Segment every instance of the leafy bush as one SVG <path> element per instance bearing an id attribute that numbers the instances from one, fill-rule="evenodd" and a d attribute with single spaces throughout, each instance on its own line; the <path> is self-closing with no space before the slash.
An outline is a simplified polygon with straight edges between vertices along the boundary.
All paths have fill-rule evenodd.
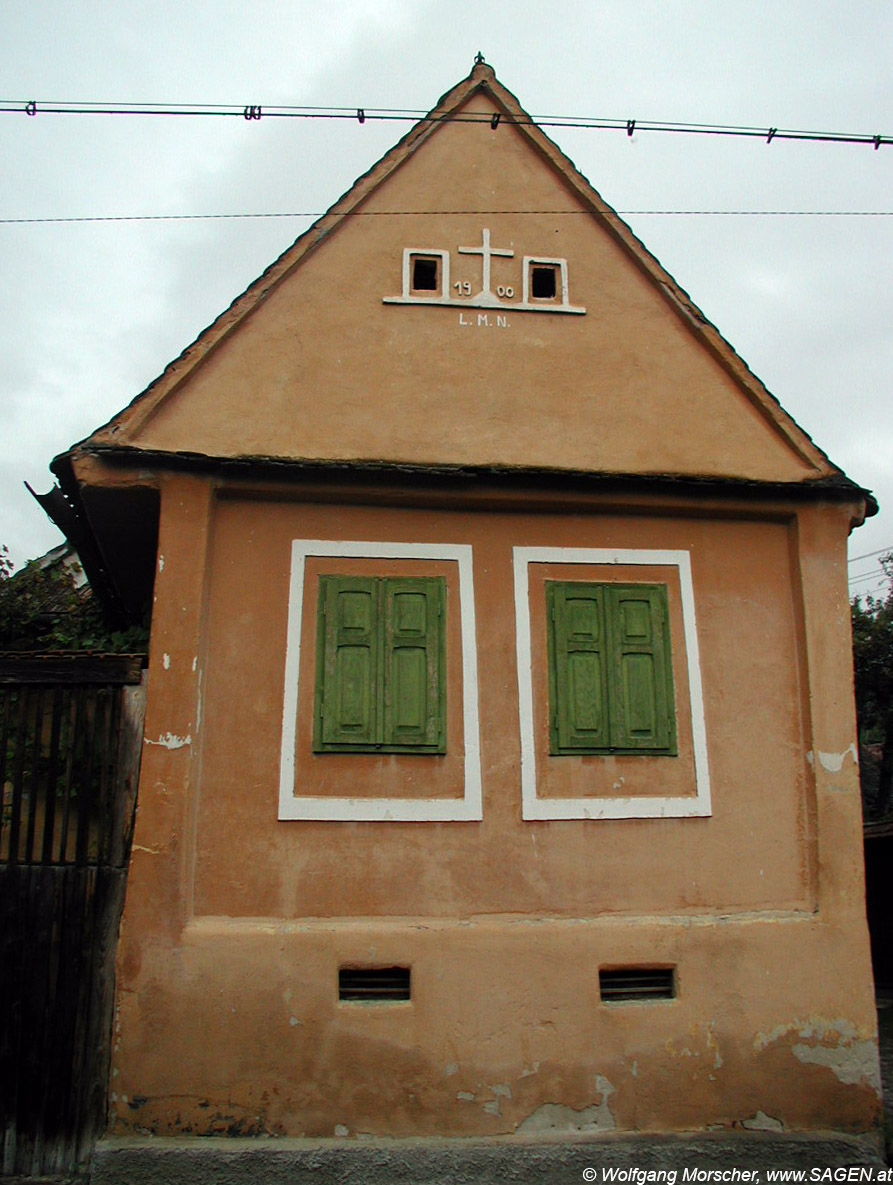
<path id="1" fill-rule="evenodd" d="M 856 598 L 851 605 L 856 702 L 858 723 L 863 803 L 866 820 L 883 819 L 893 814 L 893 585 L 884 598 Z M 893 555 L 883 558 L 882 564 L 888 576 L 893 578 Z"/>
<path id="2" fill-rule="evenodd" d="M 142 624 L 121 630 L 110 625 L 99 602 L 86 582 L 77 588 L 74 576 L 79 567 L 74 553 L 67 547 L 60 548 L 39 560 L 32 560 L 14 574 L 6 545 L 0 544 L 0 650 L 94 650 L 123 653 L 144 651 L 148 641 L 148 629 Z"/>

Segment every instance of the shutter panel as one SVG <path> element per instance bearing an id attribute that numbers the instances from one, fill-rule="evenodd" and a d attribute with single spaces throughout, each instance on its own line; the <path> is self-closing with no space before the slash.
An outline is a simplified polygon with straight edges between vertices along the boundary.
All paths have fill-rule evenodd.
<path id="1" fill-rule="evenodd" d="M 551 753 L 556 754 L 578 751 L 604 750 L 609 746 L 605 613 L 605 590 L 603 585 L 551 581 L 546 584 L 548 613 L 551 619 L 548 631 L 551 722 Z"/>
<path id="2" fill-rule="evenodd" d="M 675 752 L 675 727 L 666 587 L 656 585 L 608 585 L 606 589 L 606 618 L 612 653 L 609 675 L 611 703 L 611 748 L 623 751 Z"/>
<path id="3" fill-rule="evenodd" d="M 419 749 L 429 752 L 445 752 L 445 667 L 444 638 L 445 580 L 438 578 L 396 578 L 383 580 L 383 719 L 382 740 L 386 748 Z"/>
<path id="4" fill-rule="evenodd" d="M 321 576 L 319 594 L 320 609 L 317 650 L 317 716 L 314 748 L 319 751 L 330 746 L 352 746 L 373 747 L 377 739 L 378 708 L 376 701 L 378 658 L 378 583 L 374 578 Z"/>

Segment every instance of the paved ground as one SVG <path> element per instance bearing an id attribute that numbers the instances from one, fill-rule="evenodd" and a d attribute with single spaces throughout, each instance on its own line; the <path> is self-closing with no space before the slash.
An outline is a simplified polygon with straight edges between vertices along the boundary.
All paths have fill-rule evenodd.
<path id="1" fill-rule="evenodd" d="M 298 1140 L 244 1141 L 220 1138 L 134 1142 L 102 1141 L 95 1158 L 89 1185 L 469 1185 L 576 1185 L 580 1182 L 648 1182 L 684 1183 L 746 1182 L 752 1185 L 767 1185 L 767 1168 L 805 1171 L 807 1180 L 845 1181 L 866 1179 L 847 1170 L 885 1170 L 877 1145 L 831 1133 L 733 1132 L 672 1135 L 613 1133 L 607 1136 L 549 1141 L 488 1140 L 310 1141 Z M 808 1174 L 817 1167 L 828 1176 L 812 1178 Z"/>

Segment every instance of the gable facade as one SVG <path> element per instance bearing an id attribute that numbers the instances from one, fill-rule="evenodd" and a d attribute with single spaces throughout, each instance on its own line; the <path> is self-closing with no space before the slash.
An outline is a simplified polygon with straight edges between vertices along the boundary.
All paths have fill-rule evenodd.
<path id="1" fill-rule="evenodd" d="M 149 689 L 137 825 L 119 955 L 119 1022 L 111 1105 L 114 1131 L 313 1135 L 501 1135 L 739 1125 L 763 1113 L 787 1127 L 871 1128 L 878 1119 L 876 1032 L 864 911 L 846 580 L 846 536 L 873 504 L 811 441 L 483 64 L 463 82 L 122 413 L 54 464 L 110 582 L 116 577 L 113 545 L 136 492 L 157 499 Z"/>

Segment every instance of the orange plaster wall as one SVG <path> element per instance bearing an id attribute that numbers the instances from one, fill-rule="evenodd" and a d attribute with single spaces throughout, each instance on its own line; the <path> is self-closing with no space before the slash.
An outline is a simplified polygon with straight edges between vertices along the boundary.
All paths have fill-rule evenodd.
<path id="1" fill-rule="evenodd" d="M 618 508 L 603 500 L 568 515 L 330 506 L 295 501 L 214 496 L 199 478 L 164 480 L 145 745 L 132 865 L 118 957 L 118 1005 L 111 1091 L 112 1127 L 117 1132 L 310 1135 L 524 1135 L 736 1125 L 762 1112 L 788 1127 L 869 1128 L 879 1120 L 876 1034 L 861 886 L 858 778 L 847 750 L 854 736 L 846 622 L 845 511 L 829 505 L 759 516 L 741 506 L 731 518 L 714 505 Z M 302 823 L 277 821 L 276 804 L 290 539 L 344 537 L 354 538 L 467 542 L 474 546 L 484 798 L 480 823 Z M 691 551 L 714 800 L 712 818 L 692 819 L 521 822 L 511 561 L 514 545 L 677 547 Z M 600 965 L 670 963 L 677 967 L 678 998 L 653 1005 L 605 1005 L 597 994 Z M 338 967 L 358 964 L 411 966 L 411 1002 L 367 1007 L 337 1002 Z"/>
<path id="2" fill-rule="evenodd" d="M 618 518 L 609 512 L 594 519 L 460 514 L 381 510 L 222 500 L 214 511 L 206 636 L 203 640 L 201 766 L 196 828 L 195 913 L 232 916 L 476 915 L 482 913 L 590 914 L 809 905 L 806 815 L 811 783 L 801 696 L 796 682 L 799 628 L 794 608 L 787 525 L 780 522 L 720 522 Z M 336 538 L 346 517 L 354 538 L 467 542 L 474 550 L 484 809 L 480 824 L 279 822 L 277 812 L 290 539 Z M 691 548 L 715 808 L 711 820 L 564 821 L 549 826 L 520 821 L 518 699 L 511 546 L 518 545 L 652 547 Z M 461 793 L 461 754 L 439 757 L 311 754 L 314 616 L 312 595 L 305 606 L 296 794 L 324 792 L 344 796 L 389 793 L 392 778 L 408 795 L 430 768 L 431 788 L 418 795 Z M 619 776 L 631 779 L 625 793 L 694 794 L 690 718 L 678 600 L 673 594 L 674 667 L 680 715 L 680 756 L 672 758 L 541 758 L 543 795 L 610 794 Z M 534 657 L 545 670 L 543 613 L 534 593 Z M 645 848 L 649 853 L 647 875 L 627 876 Z M 540 742 L 545 729 L 543 682 L 537 678 Z M 454 615 L 449 649 L 451 673 L 458 667 Z M 458 712 L 454 690 L 449 711 L 454 741 Z M 330 569 L 332 561 L 314 560 L 313 570 Z M 549 575 L 570 569 L 552 565 Z"/>
<path id="3" fill-rule="evenodd" d="M 140 447 L 226 456 L 251 455 L 314 459 L 385 459 L 415 463 L 530 465 L 609 472 L 696 474 L 797 481 L 817 474 L 784 441 L 708 351 L 695 346 L 692 331 L 667 299 L 515 129 L 503 124 L 495 134 L 484 124 L 452 123 L 439 128 L 363 205 L 316 248 L 161 406 L 133 439 Z M 452 278 L 480 287 L 481 258 L 457 252 L 480 244 L 483 227 L 490 229 L 492 246 L 514 250 L 513 258 L 493 257 L 492 286 L 511 285 L 520 300 L 523 255 L 567 258 L 571 303 L 587 308 L 583 316 L 509 311 L 503 328 L 491 309 L 480 323 L 475 309 L 384 304 L 383 297 L 400 296 L 403 247 L 450 250 Z M 458 210 L 523 212 L 382 217 L 391 211 Z M 488 101 L 478 96 L 468 110 L 489 110 Z"/>

